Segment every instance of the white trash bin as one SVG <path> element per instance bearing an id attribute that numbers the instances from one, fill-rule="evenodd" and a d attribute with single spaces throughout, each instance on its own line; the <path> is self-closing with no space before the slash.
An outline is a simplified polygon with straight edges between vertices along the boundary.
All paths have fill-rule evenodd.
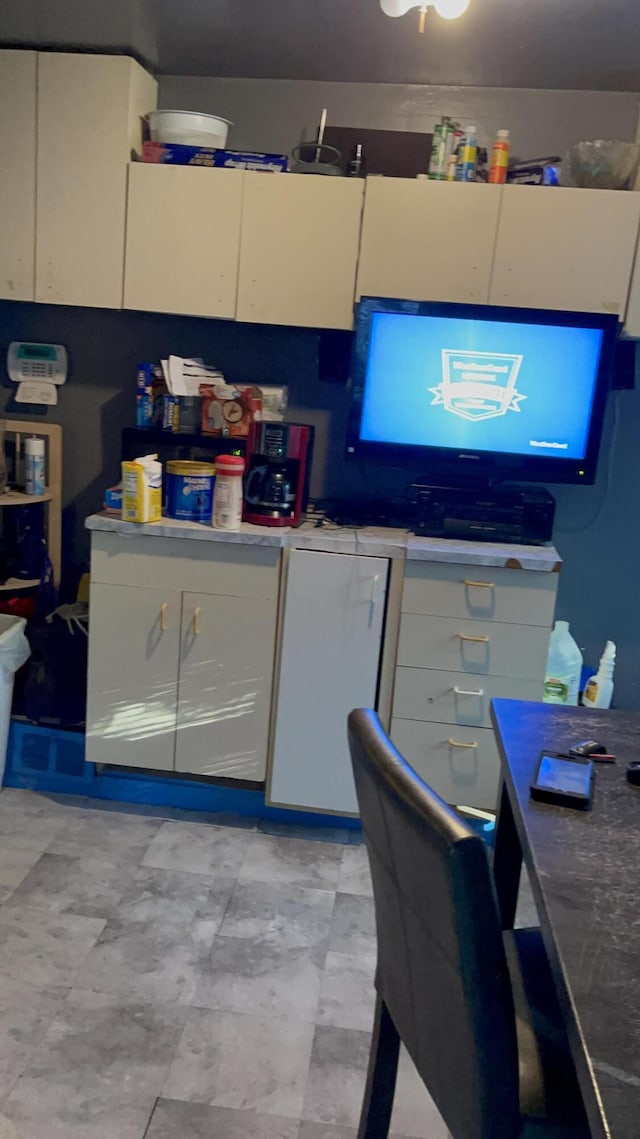
<path id="1" fill-rule="evenodd" d="M 25 635 L 26 620 L 23 618 L 0 614 L 0 788 L 4 778 L 14 679 L 15 672 L 28 660 L 31 650 Z"/>

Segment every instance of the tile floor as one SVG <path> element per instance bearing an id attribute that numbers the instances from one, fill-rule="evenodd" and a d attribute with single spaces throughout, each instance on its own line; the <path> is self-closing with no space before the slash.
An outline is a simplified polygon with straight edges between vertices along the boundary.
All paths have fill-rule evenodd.
<path id="1" fill-rule="evenodd" d="M 221 827 L 176 811 L 154 818 L 154 809 L 71 800 L 6 789 L 0 793 L 0 1139 L 338 1139 L 355 1139 L 366 1068 L 373 1005 L 374 919 L 366 855 L 363 846 L 306 839 L 262 832 L 251 820 Z M 445 1129 L 406 1055 L 402 1057 L 392 1127 L 394 1135 L 417 1139 L 445 1139 Z"/>

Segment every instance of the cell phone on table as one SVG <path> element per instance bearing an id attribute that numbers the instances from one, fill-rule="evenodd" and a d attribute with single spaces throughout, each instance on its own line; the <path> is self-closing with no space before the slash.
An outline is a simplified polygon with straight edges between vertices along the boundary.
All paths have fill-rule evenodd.
<path id="1" fill-rule="evenodd" d="M 589 759 L 577 757 L 572 758 L 546 751 L 540 754 L 534 780 L 530 786 L 531 797 L 535 800 L 561 806 L 582 810 L 589 810 L 592 802 L 594 770 L 593 762 Z"/>

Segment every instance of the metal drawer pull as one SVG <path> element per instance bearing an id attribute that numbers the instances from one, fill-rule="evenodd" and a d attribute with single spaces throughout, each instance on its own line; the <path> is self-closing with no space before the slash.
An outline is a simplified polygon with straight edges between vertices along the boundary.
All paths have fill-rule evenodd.
<path id="1" fill-rule="evenodd" d="M 200 630 L 199 623 L 199 619 L 201 610 L 199 606 L 194 609 L 192 629 L 194 635 L 199 635 Z"/>
<path id="2" fill-rule="evenodd" d="M 167 603 L 163 603 L 161 607 L 160 616 L 160 628 L 161 632 L 166 632 L 166 620 L 168 605 Z"/>
<path id="3" fill-rule="evenodd" d="M 470 690 L 464 690 L 458 687 L 459 686 L 454 686 L 453 689 L 454 694 L 459 696 L 478 697 L 484 697 L 484 689 Z"/>
<path id="4" fill-rule="evenodd" d="M 466 587 L 481 588 L 486 588 L 491 589 L 495 588 L 495 582 L 484 582 L 465 579 L 463 583 Z"/>
<path id="5" fill-rule="evenodd" d="M 490 639 L 489 635 L 474 636 L 462 633 L 459 633 L 458 636 L 460 640 L 468 642 L 477 643 L 488 643 Z"/>
<path id="6" fill-rule="evenodd" d="M 449 738 L 447 742 L 449 746 L 460 749 L 477 749 L 478 745 L 477 741 L 469 742 L 462 742 Z"/>

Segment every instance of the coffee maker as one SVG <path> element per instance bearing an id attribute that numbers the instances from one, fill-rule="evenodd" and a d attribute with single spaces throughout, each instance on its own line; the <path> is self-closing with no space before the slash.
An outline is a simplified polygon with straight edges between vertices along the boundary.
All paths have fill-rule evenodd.
<path id="1" fill-rule="evenodd" d="M 250 424 L 247 446 L 243 521 L 268 526 L 299 526 L 304 519 L 308 496 L 314 430 L 312 426 L 279 422 L 254 421 Z"/>

